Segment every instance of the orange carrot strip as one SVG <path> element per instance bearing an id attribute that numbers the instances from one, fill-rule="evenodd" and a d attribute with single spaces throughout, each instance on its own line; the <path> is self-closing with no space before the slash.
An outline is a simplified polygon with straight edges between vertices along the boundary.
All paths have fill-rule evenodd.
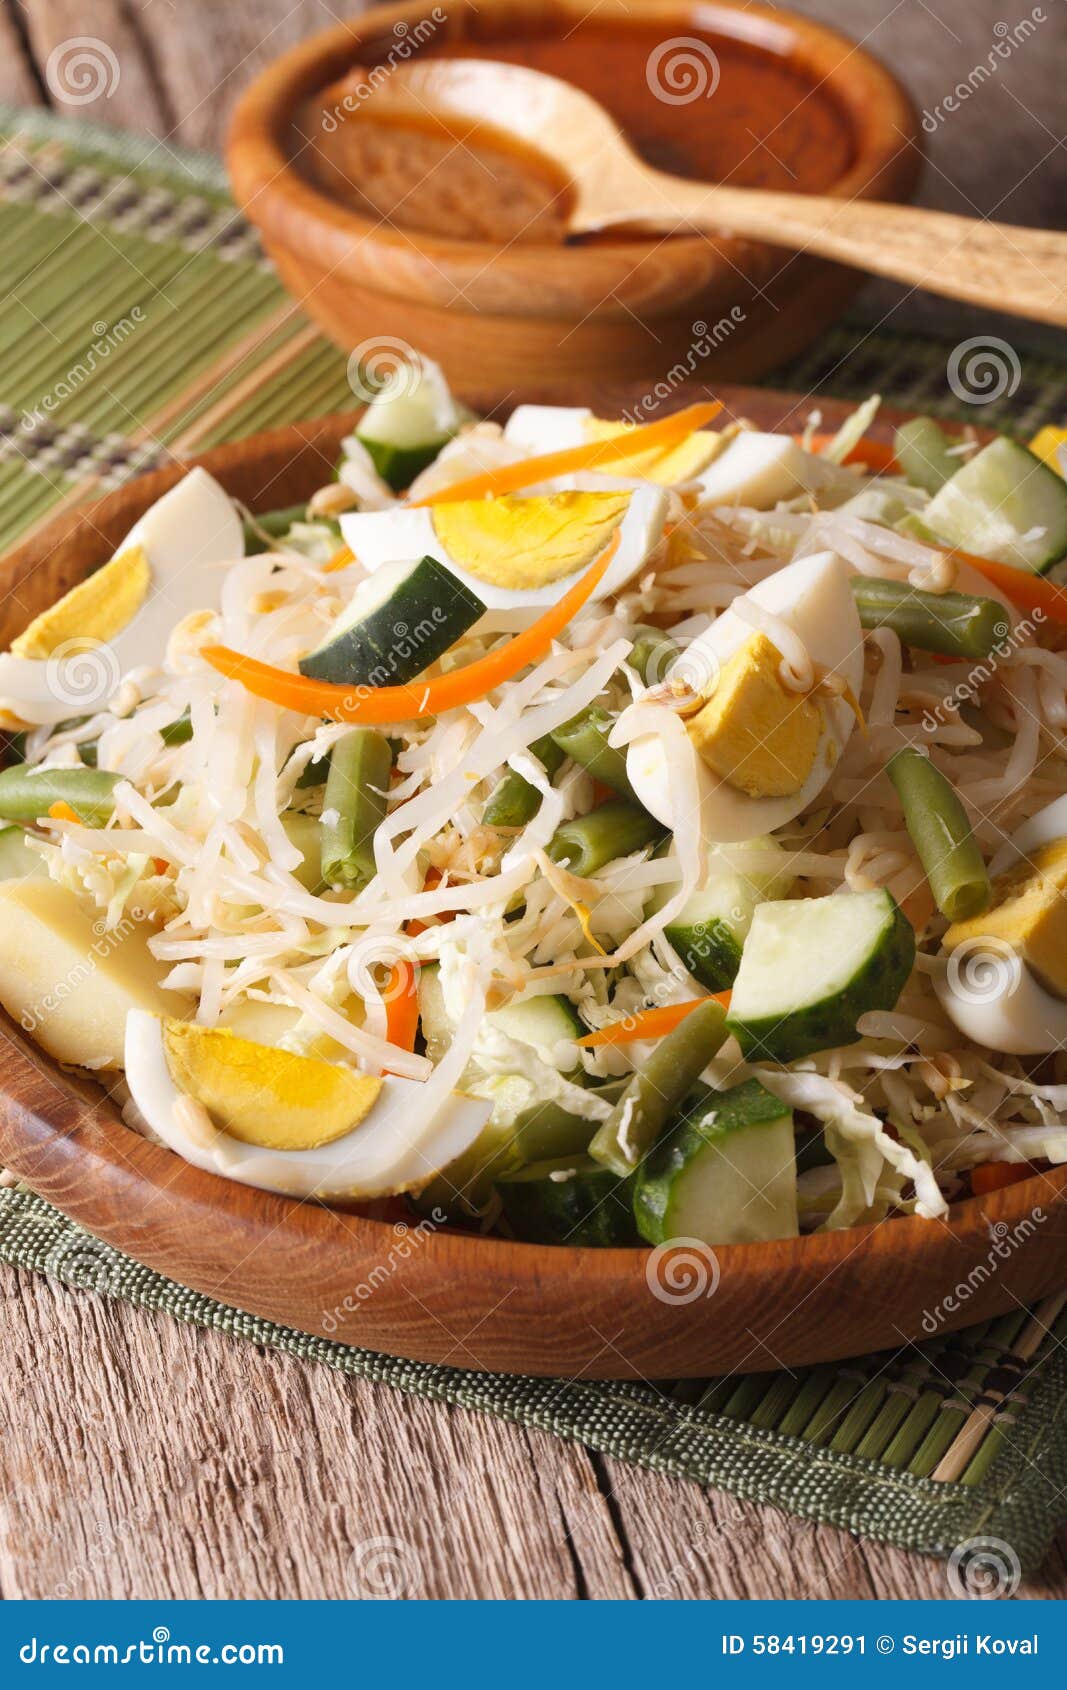
<path id="1" fill-rule="evenodd" d="M 386 1007 L 386 1038 L 389 1043 L 405 1051 L 413 1051 L 419 1019 L 419 1003 L 415 967 L 405 959 L 392 964 L 383 994 Z"/>
<path id="2" fill-rule="evenodd" d="M 596 469 L 654 449 L 674 446 L 711 421 L 722 409 L 722 404 L 716 401 L 695 403 L 659 421 L 630 428 L 609 437 L 526 459 L 479 474 L 438 490 L 413 503 L 416 507 L 483 498 L 507 493 L 578 470 Z"/>
<path id="3" fill-rule="evenodd" d="M 946 548 L 946 554 L 970 566 L 999 588 L 1016 607 L 1025 611 L 1041 610 L 1048 619 L 1067 626 L 1067 590 L 1040 576 L 1013 566 L 980 557 L 958 549 Z"/>
<path id="4" fill-rule="evenodd" d="M 1033 1176 L 1036 1171 L 1030 1163 L 994 1162 L 980 1165 L 971 1171 L 971 1185 L 973 1194 L 977 1196 L 989 1194 L 997 1190 L 1015 1185 Z"/>
<path id="5" fill-rule="evenodd" d="M 576 1042 L 583 1048 L 594 1048 L 662 1037 L 671 1031 L 694 1009 L 708 1000 L 702 998 L 651 1009 L 625 1018 L 584 1036 Z M 731 996 L 729 990 L 711 996 L 724 1007 L 728 1008 Z"/>
<path id="6" fill-rule="evenodd" d="M 81 819 L 71 806 L 64 801 L 57 801 L 50 806 L 47 813 L 51 819 L 69 822 L 80 823 Z"/>
<path id="7" fill-rule="evenodd" d="M 619 543 L 617 534 L 601 556 L 553 607 L 505 646 L 449 674 L 413 684 L 376 688 L 329 683 L 271 666 L 222 646 L 203 647 L 202 656 L 225 677 L 239 681 L 248 691 L 283 708 L 347 723 L 384 724 L 434 715 L 479 700 L 546 654 L 555 638 L 587 601 L 607 570 Z"/>
<path id="8" fill-rule="evenodd" d="M 328 573 L 335 572 L 347 567 L 355 561 L 354 553 L 348 546 L 344 544 L 333 553 L 328 562 L 324 565 L 323 572 Z"/>
<path id="9" fill-rule="evenodd" d="M 898 468 L 892 445 L 875 440 L 863 439 L 846 454 L 844 462 L 848 465 L 865 465 L 877 473 L 894 473 Z M 821 451 L 835 437 L 830 434 L 816 434 L 809 444 L 811 451 Z M 803 435 L 793 435 L 798 444 L 803 440 Z"/>

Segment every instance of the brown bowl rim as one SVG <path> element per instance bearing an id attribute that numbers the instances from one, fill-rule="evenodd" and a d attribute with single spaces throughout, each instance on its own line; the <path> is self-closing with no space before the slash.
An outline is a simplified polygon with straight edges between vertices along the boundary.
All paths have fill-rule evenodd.
<path id="1" fill-rule="evenodd" d="M 360 42 L 400 22 L 419 21 L 434 12 L 436 0 L 394 0 L 371 7 L 350 22 L 314 35 L 281 55 L 244 90 L 234 110 L 225 149 L 234 197 L 268 242 L 286 248 L 299 228 L 302 255 L 330 273 L 370 275 L 378 292 L 474 312 L 503 297 L 505 315 L 559 315 L 558 298 L 569 292 L 588 304 L 600 303 L 621 274 L 628 274 L 662 244 L 660 238 L 581 247 L 498 247 L 489 243 L 450 240 L 386 227 L 346 207 L 298 174 L 283 141 L 298 102 L 338 79 L 351 64 Z M 631 24 L 657 18 L 688 20 L 758 48 L 778 34 L 783 55 L 796 42 L 850 119 L 856 150 L 850 166 L 826 192 L 833 197 L 904 200 L 915 190 L 922 159 L 921 131 L 915 104 L 895 76 L 874 56 L 833 27 L 785 9 L 728 0 L 607 0 L 597 11 Z M 741 286 L 753 255 L 774 252 L 766 244 L 721 235 L 712 243 L 725 260 L 738 268 Z M 679 271 L 707 266 L 709 243 L 703 236 L 677 236 L 672 243 Z M 461 10 L 505 16 L 537 0 L 462 0 Z M 518 311 L 515 290 L 529 286 L 533 260 L 543 292 Z M 579 19 L 589 14 L 582 0 L 552 0 L 552 11 Z"/>
<path id="2" fill-rule="evenodd" d="M 943 1223 L 911 1217 L 768 1243 L 716 1247 L 718 1292 L 674 1305 L 655 1299 L 645 1278 L 656 1251 L 525 1244 L 443 1228 L 430 1234 L 368 1303 L 346 1310 L 344 1294 L 397 1243 L 394 1224 L 243 1187 L 192 1167 L 126 1128 L 112 1102 L 91 1097 L 0 1015 L 0 1160 L 71 1217 L 150 1267 L 250 1312 L 321 1336 L 329 1297 L 342 1315 L 328 1337 L 429 1362 L 454 1358 L 454 1312 L 479 1316 L 480 1351 L 461 1344 L 458 1365 L 489 1370 L 615 1378 L 666 1378 L 806 1365 L 922 1338 L 932 1295 L 949 1296 L 1012 1230 L 1041 1212 L 1040 1249 L 1018 1247 L 997 1273 L 987 1275 L 936 1328 L 948 1332 L 1056 1290 L 1067 1270 L 1067 1165 L 954 1205 Z M 20 611 L 32 616 L 37 571 L 70 575 L 107 556 L 133 518 L 192 466 L 185 462 L 135 478 L 98 501 L 62 514 L 3 558 L 3 580 L 19 588 Z M 302 479 L 330 461 L 354 416 L 345 414 L 266 431 L 195 458 L 227 485 L 236 481 L 256 510 L 299 496 L 282 477 L 299 458 Z M 798 395 L 724 387 L 729 414 L 747 414 L 761 405 L 784 416 L 797 415 L 807 402 Z M 792 1298 L 794 1329 L 776 1316 L 773 1291 Z M 888 411 L 870 432 L 879 439 L 906 413 Z M 822 401 L 830 427 L 853 406 Z M 617 1344 L 627 1319 L 636 1337 L 632 1356 Z M 257 495 L 249 487 L 249 467 L 257 467 Z"/>

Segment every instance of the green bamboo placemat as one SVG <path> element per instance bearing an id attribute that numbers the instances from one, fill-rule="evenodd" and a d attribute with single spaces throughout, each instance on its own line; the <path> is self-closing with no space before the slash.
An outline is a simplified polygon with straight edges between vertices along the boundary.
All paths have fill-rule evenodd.
<path id="1" fill-rule="evenodd" d="M 1067 1297 L 896 1353 L 788 1373 L 699 1382 L 631 1384 L 495 1376 L 399 1361 L 274 1326 L 172 1284 L 92 1238 L 23 1188 L 0 1189 L 0 1261 L 48 1274 L 89 1294 L 113 1296 L 364 1378 L 574 1438 L 624 1460 L 708 1484 L 904 1547 L 949 1557 L 963 1588 L 990 1576 L 1005 1590 L 1037 1563 L 1067 1510 Z M 0 334 L 0 547 L 66 504 L 95 495 L 147 467 L 265 427 L 341 409 L 352 402 L 344 359 L 287 299 L 251 231 L 230 205 L 218 162 L 92 127 L 0 107 L 0 272 L 5 288 Z M 859 398 L 878 390 L 896 402 L 1028 431 L 1067 414 L 1067 369 L 1029 357 L 998 362 L 989 379 L 1002 390 L 975 411 L 949 389 L 947 345 L 854 321 L 822 338 L 817 349 L 774 376 L 776 386 Z"/>

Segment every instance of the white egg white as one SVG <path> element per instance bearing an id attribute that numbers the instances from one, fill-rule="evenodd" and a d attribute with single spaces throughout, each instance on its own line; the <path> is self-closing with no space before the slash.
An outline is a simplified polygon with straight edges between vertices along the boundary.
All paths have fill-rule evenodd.
<path id="1" fill-rule="evenodd" d="M 192 1132 L 182 1121 L 178 1105 L 185 1094 L 177 1087 L 167 1066 L 161 1018 L 144 1011 L 131 1011 L 127 1018 L 124 1058 L 125 1071 L 133 1102 L 149 1128 L 176 1154 L 200 1169 L 246 1185 L 299 1198 L 361 1200 L 420 1188 L 472 1144 L 490 1117 L 490 1102 L 453 1092 L 432 1118 L 422 1118 L 423 1083 L 387 1075 L 379 1098 L 365 1119 L 350 1134 L 313 1150 L 279 1151 L 247 1144 L 219 1131 Z"/>
<path id="2" fill-rule="evenodd" d="M 583 573 L 583 569 L 539 587 L 525 590 L 498 586 L 470 572 L 448 555 L 434 527 L 432 508 L 403 508 L 390 511 L 346 513 L 341 518 L 342 536 L 361 566 L 372 573 L 386 563 L 431 555 L 468 587 L 490 612 L 504 613 L 519 626 L 524 618 L 557 602 Z M 633 491 L 618 531 L 618 545 L 614 557 L 592 597 L 597 601 L 618 592 L 641 568 L 662 537 L 668 506 L 666 491 L 644 483 Z M 498 626 L 507 625 L 497 614 Z"/>
<path id="3" fill-rule="evenodd" d="M 1021 1055 L 1044 1054 L 1067 1046 L 1067 1001 L 1047 991 L 1020 956 L 1014 954 L 1003 940 L 995 939 L 984 946 L 981 939 L 949 955 L 947 973 L 934 979 L 936 995 L 952 1021 L 966 1036 L 992 1050 Z M 990 873 L 997 876 L 1045 845 L 1067 837 L 1067 796 L 1062 796 L 1024 823 L 991 859 Z"/>
<path id="4" fill-rule="evenodd" d="M 120 676 L 134 667 L 161 663 L 173 626 L 191 611 L 217 609 L 223 576 L 219 566 L 244 556 L 244 530 L 233 501 L 207 471 L 198 466 L 153 504 L 134 525 L 113 555 L 141 546 L 149 564 L 150 582 L 146 599 L 124 628 L 100 649 L 101 659 L 92 663 L 69 657 L 70 680 L 64 680 L 62 660 L 38 660 L 0 654 L 0 708 L 25 721 L 42 724 L 57 723 L 75 714 L 88 714 L 105 705 Z"/>
<path id="5" fill-rule="evenodd" d="M 716 777 L 692 747 L 695 776 L 700 796 L 700 816 L 682 819 L 671 815 L 669 772 L 662 742 L 652 733 L 633 740 L 627 755 L 627 774 L 642 805 L 667 827 L 699 825 L 704 843 L 737 843 L 781 828 L 811 804 L 831 774 L 855 726 L 855 714 L 844 700 L 823 700 L 825 725 L 811 772 L 798 792 L 784 797 L 753 798 Z M 750 590 L 743 598 L 784 621 L 799 637 L 814 663 L 841 677 L 858 698 L 863 676 L 863 634 L 849 584 L 849 569 L 837 555 L 828 551 L 791 563 Z M 677 670 L 694 685 L 712 685 L 722 665 L 756 630 L 732 606 L 681 654 Z"/>

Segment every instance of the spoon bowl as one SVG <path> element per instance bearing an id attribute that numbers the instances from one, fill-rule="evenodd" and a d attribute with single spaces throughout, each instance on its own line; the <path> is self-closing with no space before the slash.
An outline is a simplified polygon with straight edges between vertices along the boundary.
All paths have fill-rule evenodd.
<path id="1" fill-rule="evenodd" d="M 372 7 L 289 50 L 249 85 L 236 108 L 226 153 L 234 191 L 293 295 L 347 354 L 373 336 L 409 344 L 442 364 L 456 393 L 501 400 L 531 383 L 563 391 L 576 382 L 641 382 L 650 396 L 675 390 L 677 369 L 721 382 L 753 379 L 795 357 L 832 323 L 860 284 L 858 272 L 757 240 L 685 233 L 670 238 L 620 229 L 574 241 L 517 242 L 399 216 L 331 177 L 324 155 L 344 139 L 334 126 L 362 104 L 354 67 L 369 67 L 358 82 L 384 83 L 400 55 L 410 67 L 474 59 L 539 67 L 596 96 L 650 165 L 740 184 L 801 187 L 812 194 L 904 200 L 915 190 L 923 137 L 916 111 L 899 85 L 877 61 L 831 28 L 750 0 L 602 0 L 592 15 L 584 0 L 486 0 L 449 7 L 444 22 L 434 0 L 401 0 Z M 717 89 L 680 105 L 659 97 L 648 67 L 666 42 L 698 39 L 720 67 Z M 376 187 L 366 173 L 354 185 Z"/>
<path id="2" fill-rule="evenodd" d="M 552 162 L 569 184 L 568 231 L 574 236 L 620 227 L 668 234 L 691 230 L 757 237 L 797 251 L 806 250 L 949 297 L 1067 327 L 1067 235 L 883 203 L 697 183 L 650 168 L 637 156 L 610 115 L 592 97 L 562 80 L 525 66 L 480 59 L 430 60 L 396 66 L 367 97 L 364 112 L 431 113 L 475 127 L 481 124 L 512 136 L 522 147 Z"/>

